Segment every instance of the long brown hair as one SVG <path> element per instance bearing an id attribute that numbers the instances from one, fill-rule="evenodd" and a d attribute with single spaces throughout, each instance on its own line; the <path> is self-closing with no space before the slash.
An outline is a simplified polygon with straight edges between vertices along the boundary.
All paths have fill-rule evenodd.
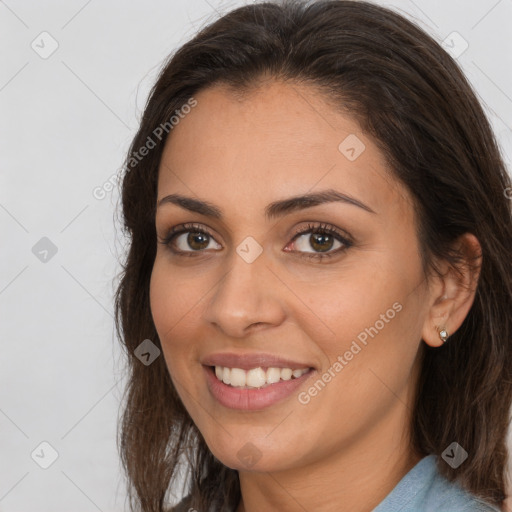
<path id="1" fill-rule="evenodd" d="M 452 242 L 466 231 L 477 236 L 482 248 L 482 266 L 474 303 L 459 330 L 439 349 L 422 344 L 422 364 L 411 425 L 413 448 L 422 454 L 440 454 L 455 440 L 470 454 L 467 460 L 455 470 L 438 458 L 438 469 L 444 476 L 500 507 L 505 497 L 506 439 L 512 395 L 512 209 L 504 191 L 511 191 L 511 183 L 491 127 L 471 87 L 455 61 L 423 30 L 394 11 L 362 1 L 333 0 L 312 2 L 286 0 L 280 3 L 259 3 L 235 9 L 206 27 L 168 58 L 150 95 L 139 128 L 128 153 L 122 185 L 122 213 L 129 244 L 115 299 L 117 331 L 126 353 L 129 377 L 118 441 L 123 465 L 128 477 L 131 510 L 163 512 L 170 490 L 175 488 L 184 467 L 188 476 L 183 492 L 191 495 L 190 506 L 200 510 L 234 510 L 240 498 L 238 472 L 223 465 L 211 453 L 175 391 L 162 356 L 146 367 L 134 352 L 145 338 L 161 348 L 150 310 L 149 283 L 156 252 L 155 209 L 159 163 L 166 138 L 173 135 L 169 118 L 176 116 L 197 92 L 218 83 L 230 84 L 237 92 L 256 86 L 262 76 L 313 85 L 342 110 L 352 116 L 377 143 L 395 177 L 410 190 L 418 217 L 418 233 L 425 267 L 435 273 L 434 259 L 446 259 L 456 268 L 461 259 Z M 139 149 L 152 146 L 141 159 Z"/>

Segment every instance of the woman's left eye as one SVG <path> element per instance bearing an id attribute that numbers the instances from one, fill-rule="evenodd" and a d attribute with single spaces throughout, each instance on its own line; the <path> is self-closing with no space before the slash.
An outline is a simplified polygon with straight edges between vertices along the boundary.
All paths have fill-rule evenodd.
<path id="1" fill-rule="evenodd" d="M 289 251 L 292 252 L 299 252 L 301 257 L 319 259 L 323 259 L 338 255 L 353 245 L 352 241 L 348 239 L 348 236 L 344 236 L 335 228 L 331 226 L 323 224 L 319 225 L 308 224 L 307 228 L 296 233 L 292 241 L 299 249 L 299 251 Z M 307 251 L 308 246 L 313 248 L 313 251 Z M 334 247 L 337 242 L 339 247 Z"/>
<path id="2" fill-rule="evenodd" d="M 337 255 L 350 247 L 354 244 L 347 236 L 343 236 L 336 228 L 325 224 L 318 225 L 308 224 L 308 227 L 296 233 L 293 237 L 292 242 L 299 250 L 287 250 L 287 252 L 297 252 L 302 257 L 309 258 L 322 259 Z M 194 256 L 206 249 L 208 249 L 211 242 L 215 242 L 219 247 L 213 249 L 217 250 L 221 248 L 210 233 L 199 226 L 195 225 L 184 225 L 175 227 L 159 242 L 169 247 L 172 252 L 178 255 L 189 256 Z M 312 251 L 308 250 L 308 246 L 314 249 Z M 188 251 L 187 246 L 193 249 Z M 335 248 L 336 243 L 339 245 Z"/>

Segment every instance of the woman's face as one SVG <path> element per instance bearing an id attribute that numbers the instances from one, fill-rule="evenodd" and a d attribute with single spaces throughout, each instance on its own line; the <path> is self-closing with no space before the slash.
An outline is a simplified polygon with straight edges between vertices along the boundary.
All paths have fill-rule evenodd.
<path id="1" fill-rule="evenodd" d="M 162 156 L 158 185 L 157 234 L 161 242 L 172 228 L 188 225 L 167 244 L 159 243 L 151 279 L 151 309 L 168 369 L 182 401 L 214 455 L 230 468 L 273 471 L 303 466 L 355 449 L 374 456 L 399 446 L 407 426 L 418 361 L 416 357 L 429 308 L 428 290 L 422 270 L 411 200 L 407 191 L 388 174 L 382 154 L 355 121 L 334 111 L 313 88 L 271 81 L 242 99 L 220 85 L 196 94 L 197 105 L 173 128 Z M 325 194 L 319 198 L 292 201 L 292 197 Z M 180 204 L 170 194 L 189 198 Z"/>

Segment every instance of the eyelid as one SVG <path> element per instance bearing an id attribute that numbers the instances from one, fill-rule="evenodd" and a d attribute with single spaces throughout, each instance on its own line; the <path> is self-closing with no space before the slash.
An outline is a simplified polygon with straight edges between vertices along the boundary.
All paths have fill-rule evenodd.
<path id="1" fill-rule="evenodd" d="M 333 225 L 323 222 L 307 222 L 306 226 L 302 225 L 294 229 L 292 236 L 292 241 L 296 239 L 299 235 L 307 233 L 311 231 L 324 231 L 336 236 L 339 238 L 344 239 L 343 241 L 351 244 L 355 243 L 353 237 L 349 233 L 344 230 L 340 228 L 334 227 Z"/>

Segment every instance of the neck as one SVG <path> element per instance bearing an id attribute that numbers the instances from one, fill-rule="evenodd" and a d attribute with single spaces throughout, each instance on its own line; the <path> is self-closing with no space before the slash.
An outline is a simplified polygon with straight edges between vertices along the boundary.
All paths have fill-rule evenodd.
<path id="1" fill-rule="evenodd" d="M 422 457 L 410 448 L 409 430 L 404 433 L 403 427 L 410 424 L 410 418 L 407 407 L 398 400 L 393 411 L 356 440 L 352 439 L 343 446 L 326 457 L 320 458 L 302 466 L 281 471 L 260 473 L 239 471 L 242 498 L 236 512 L 255 512 L 263 510 L 279 510 L 283 512 L 294 512 L 306 510 L 314 510 L 320 512 L 370 512 L 388 495 L 401 479 Z"/>

